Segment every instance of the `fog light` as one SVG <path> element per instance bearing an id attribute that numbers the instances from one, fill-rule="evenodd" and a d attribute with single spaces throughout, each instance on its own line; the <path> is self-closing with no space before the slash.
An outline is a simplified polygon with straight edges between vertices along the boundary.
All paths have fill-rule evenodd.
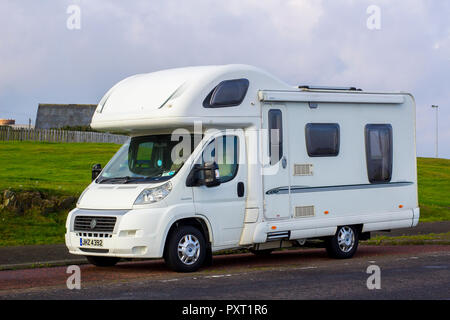
<path id="1" fill-rule="evenodd" d="M 142 255 L 146 253 L 147 251 L 147 246 L 137 246 L 132 248 L 132 253 L 138 255 Z"/>

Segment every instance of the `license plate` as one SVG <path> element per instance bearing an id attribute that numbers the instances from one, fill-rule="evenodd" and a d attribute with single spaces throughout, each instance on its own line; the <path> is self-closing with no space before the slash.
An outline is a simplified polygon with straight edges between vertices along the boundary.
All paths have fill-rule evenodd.
<path id="1" fill-rule="evenodd" d="M 92 247 L 103 247 L 103 240 L 101 239 L 96 239 L 80 238 L 80 248 L 81 246 Z"/>

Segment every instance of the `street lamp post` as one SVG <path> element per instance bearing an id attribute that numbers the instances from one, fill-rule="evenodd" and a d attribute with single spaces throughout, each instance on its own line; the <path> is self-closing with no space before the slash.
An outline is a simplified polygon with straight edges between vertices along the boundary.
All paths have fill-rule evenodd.
<path id="1" fill-rule="evenodd" d="M 438 158 L 438 112 L 439 106 L 437 105 L 432 105 L 432 108 L 436 109 L 436 147 L 435 145 L 436 158 Z"/>

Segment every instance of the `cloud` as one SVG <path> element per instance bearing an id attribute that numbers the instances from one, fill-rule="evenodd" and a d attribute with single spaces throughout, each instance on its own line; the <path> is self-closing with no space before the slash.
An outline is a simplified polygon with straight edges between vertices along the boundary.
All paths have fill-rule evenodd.
<path id="1" fill-rule="evenodd" d="M 291 84 L 354 85 L 367 90 L 409 91 L 415 95 L 418 104 L 417 117 L 418 154 L 428 156 L 433 155 L 434 131 L 434 116 L 430 104 L 441 104 L 440 119 L 441 149 L 443 155 L 450 158 L 450 116 L 450 98 L 450 44 L 449 1 L 405 0 L 392 1 L 384 0 L 270 0 L 266 1 L 246 0 L 212 1 L 208 0 L 112 1 L 103 0 L 27 1 L 3 0 L 0 5 L 0 115 L 15 116 L 19 122 L 27 122 L 28 117 L 34 118 L 38 102 L 70 103 L 96 103 L 113 84 L 129 75 L 167 68 L 191 65 L 237 63 L 248 63 L 265 69 Z M 67 7 L 73 3 L 81 7 L 81 31 L 66 29 Z M 367 8 L 372 4 L 381 8 L 381 30 L 370 31 L 366 28 Z"/>

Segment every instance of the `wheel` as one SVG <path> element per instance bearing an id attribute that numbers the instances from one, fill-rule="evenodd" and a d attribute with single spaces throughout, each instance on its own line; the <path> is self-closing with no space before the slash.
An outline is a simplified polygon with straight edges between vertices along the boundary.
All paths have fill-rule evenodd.
<path id="1" fill-rule="evenodd" d="M 86 256 L 87 260 L 92 264 L 99 267 L 104 267 L 113 266 L 117 264 L 118 261 L 119 263 L 120 258 L 113 257 L 93 256 Z"/>
<path id="2" fill-rule="evenodd" d="M 326 240 L 326 248 L 328 255 L 334 258 L 341 259 L 345 259 L 353 257 L 357 249 L 359 240 L 359 231 L 353 226 L 340 226 L 335 235 L 331 237 Z"/>
<path id="3" fill-rule="evenodd" d="M 266 256 L 270 255 L 273 251 L 273 249 L 258 250 L 250 249 L 249 251 L 254 254 L 258 256 Z"/>
<path id="4" fill-rule="evenodd" d="M 179 272 L 193 272 L 199 269 L 204 263 L 207 251 L 205 239 L 202 233 L 196 228 L 192 226 L 182 226 L 173 231 L 169 236 L 166 251 L 164 257 L 167 265 L 173 270 Z"/>

